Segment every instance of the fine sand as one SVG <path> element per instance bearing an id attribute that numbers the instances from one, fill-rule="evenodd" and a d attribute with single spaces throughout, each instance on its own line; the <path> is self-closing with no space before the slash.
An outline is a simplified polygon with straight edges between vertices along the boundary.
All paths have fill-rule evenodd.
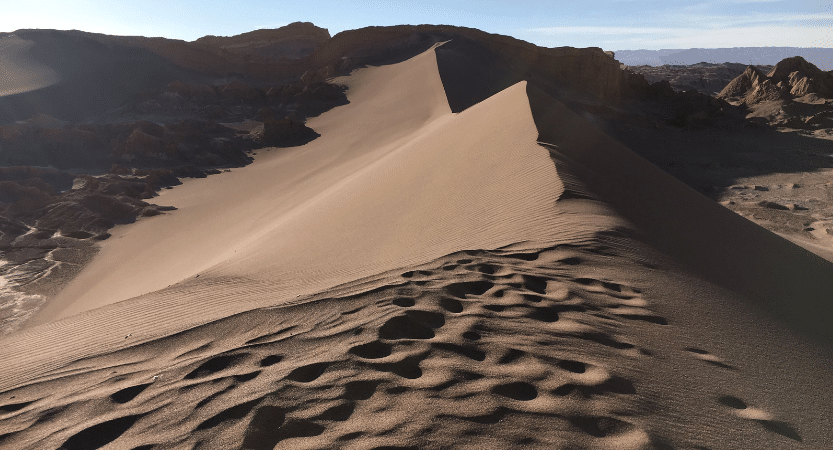
<path id="1" fill-rule="evenodd" d="M 35 44 L 33 41 L 26 40 L 14 35 L 0 36 L 0 97 L 23 93 L 47 87 L 60 81 L 60 76 L 51 68 L 43 64 L 33 57 L 29 51 Z"/>
<path id="2" fill-rule="evenodd" d="M 521 82 L 455 115 L 447 104 L 456 87 L 443 84 L 433 49 L 399 64 L 362 69 L 334 82 L 347 85 L 349 102 L 307 122 L 322 136 L 301 148 L 260 150 L 254 164 L 168 190 L 156 200 L 178 210 L 117 229 L 93 261 L 21 331 L 0 339 L 0 447 L 19 449 L 438 448 L 688 449 L 833 448 L 831 305 L 833 265 L 710 201 L 642 159 L 533 86 Z"/>

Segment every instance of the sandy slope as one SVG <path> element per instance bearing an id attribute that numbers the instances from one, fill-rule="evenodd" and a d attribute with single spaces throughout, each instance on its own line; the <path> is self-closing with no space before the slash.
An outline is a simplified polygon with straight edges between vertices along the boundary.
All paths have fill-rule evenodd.
<path id="1" fill-rule="evenodd" d="M 44 88 L 58 82 L 60 78 L 55 71 L 37 61 L 28 51 L 35 43 L 13 35 L 0 37 L 0 96 L 12 95 Z"/>
<path id="2" fill-rule="evenodd" d="M 351 81 L 350 104 L 310 122 L 324 137 L 302 148 L 270 151 L 245 169 L 193 182 L 157 199 L 180 209 L 174 214 L 124 229 L 106 244 L 100 256 L 40 315 L 38 322 L 47 322 L 159 289 L 200 274 L 199 284 L 210 287 L 219 282 L 263 283 L 272 294 L 291 298 L 350 280 L 468 248 L 493 248 L 520 241 L 551 241 L 559 229 L 553 206 L 560 192 L 558 179 L 547 152 L 535 144 L 536 131 L 521 86 L 489 100 L 488 104 L 456 116 L 449 113 L 432 51 L 403 64 L 360 72 Z M 253 293 L 259 303 L 261 293 Z"/>
<path id="3" fill-rule="evenodd" d="M 833 402 L 829 402 L 833 355 L 823 325 L 830 316 L 823 291 L 833 278 L 833 266 L 713 204 L 605 136 L 557 102 L 522 82 L 456 115 L 450 114 L 432 50 L 403 63 L 360 71 L 348 79 L 350 103 L 310 122 L 323 137 L 299 149 L 266 151 L 250 167 L 188 183 L 161 198 L 180 210 L 121 229 L 99 256 L 39 319 L 42 323 L 0 342 L 0 447 L 85 449 L 262 448 L 570 448 L 603 449 L 830 448 L 833 444 Z"/>

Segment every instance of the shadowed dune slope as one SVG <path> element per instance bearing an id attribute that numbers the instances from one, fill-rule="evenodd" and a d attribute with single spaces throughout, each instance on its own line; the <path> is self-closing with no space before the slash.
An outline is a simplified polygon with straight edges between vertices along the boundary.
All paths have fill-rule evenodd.
<path id="1" fill-rule="evenodd" d="M 685 264 L 692 271 L 747 298 L 754 305 L 785 321 L 801 332 L 807 333 L 829 344 L 833 342 L 833 329 L 829 326 L 833 315 L 833 264 L 812 253 L 718 205 L 635 154 L 582 119 L 561 103 L 534 87 L 529 87 L 531 109 L 540 133 L 539 140 L 552 145 L 551 150 L 555 159 L 563 164 L 593 192 L 633 224 L 638 238 Z"/>

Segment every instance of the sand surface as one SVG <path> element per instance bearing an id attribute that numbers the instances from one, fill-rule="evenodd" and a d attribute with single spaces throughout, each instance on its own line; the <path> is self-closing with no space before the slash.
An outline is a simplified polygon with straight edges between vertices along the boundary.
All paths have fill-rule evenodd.
<path id="1" fill-rule="evenodd" d="M 833 414 L 829 292 L 833 292 L 833 265 L 713 203 L 621 146 L 557 101 L 521 82 L 456 115 L 450 112 L 433 49 L 400 64 L 360 70 L 337 82 L 347 84 L 349 103 L 308 122 L 322 137 L 300 148 L 261 150 L 253 165 L 172 188 L 157 200 L 179 210 L 118 229 L 91 264 L 39 314 L 35 325 L 0 341 L 0 447 L 41 449 L 346 448 L 565 448 L 604 449 L 833 448 Z"/>
<path id="2" fill-rule="evenodd" d="M 23 39 L 14 35 L 0 36 L 0 97 L 9 95 L 18 94 L 47 87 L 60 81 L 59 75 L 51 68 L 39 62 L 28 52 L 36 43 Z"/>

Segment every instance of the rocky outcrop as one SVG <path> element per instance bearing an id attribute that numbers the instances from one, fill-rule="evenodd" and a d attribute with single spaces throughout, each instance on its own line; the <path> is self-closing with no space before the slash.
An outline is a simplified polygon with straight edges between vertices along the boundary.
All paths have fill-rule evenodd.
<path id="1" fill-rule="evenodd" d="M 798 56 L 781 60 L 766 76 L 774 83 L 785 88 L 789 88 L 789 94 L 794 97 L 801 97 L 812 93 L 824 98 L 833 98 L 833 74 L 821 70 L 801 57 Z"/>
<path id="2" fill-rule="evenodd" d="M 726 101 L 692 90 L 680 92 L 674 90 L 668 80 L 651 83 L 641 74 L 625 71 L 627 75 L 630 112 L 617 113 L 615 120 L 619 122 L 632 122 L 656 128 L 666 125 L 687 128 L 711 128 L 727 130 L 747 126 L 743 118 L 744 114 L 740 108 L 732 105 Z"/>
<path id="3" fill-rule="evenodd" d="M 111 112 L 107 117 L 117 121 L 121 118 L 142 119 L 166 122 L 172 120 L 180 120 L 187 118 L 228 123 L 239 122 L 259 116 L 274 115 L 282 116 L 293 114 L 304 117 L 313 117 L 336 106 L 342 105 L 347 103 L 344 87 L 310 79 L 309 83 L 299 81 L 289 84 L 258 87 L 238 80 L 218 85 L 204 85 L 188 84 L 180 81 L 174 82 L 161 89 L 139 93 L 134 100 Z M 263 108 L 269 108 L 270 114 L 262 113 Z"/>
<path id="4" fill-rule="evenodd" d="M 727 85 L 718 97 L 738 104 L 747 109 L 749 120 L 782 128 L 799 129 L 814 129 L 833 126 L 832 116 L 833 110 L 833 73 L 823 71 L 799 56 L 783 59 L 767 74 L 751 66 L 740 76 Z"/>
<path id="5" fill-rule="evenodd" d="M 290 117 L 285 117 L 281 119 L 277 119 L 273 117 L 267 117 L 263 122 L 262 144 L 266 146 L 284 147 L 291 146 L 302 145 L 320 136 L 303 123 Z"/>
<path id="6" fill-rule="evenodd" d="M 742 104 L 751 105 L 767 101 L 781 100 L 788 98 L 789 90 L 782 85 L 777 85 L 770 79 L 759 69 L 753 66 L 748 66 L 746 70 L 739 76 L 731 82 L 718 94 L 718 98 L 729 99 L 738 99 Z"/>
<path id="7" fill-rule="evenodd" d="M 67 236 L 103 236 L 107 230 L 117 224 L 131 223 L 139 217 L 155 215 L 170 209 L 149 204 L 143 200 L 153 197 L 160 188 L 180 184 L 173 170 L 134 171 L 127 175 L 109 175 L 97 177 L 86 175 L 77 176 L 53 169 L 37 169 L 26 167 L 3 168 L 0 174 L 0 214 L 5 224 L 18 224 L 1 231 L 0 246 L 18 248 L 28 244 L 18 242 L 21 236 L 39 231 L 52 236 L 55 232 Z M 73 179 L 71 189 L 59 190 L 68 178 Z"/>
<path id="8" fill-rule="evenodd" d="M 172 167 L 184 165 L 210 166 L 243 165 L 249 162 L 248 152 L 256 144 L 246 137 L 238 135 L 234 130 L 212 122 L 195 120 L 183 120 L 162 125 L 146 121 L 101 124 L 87 123 L 67 125 L 62 128 L 44 128 L 33 122 L 27 121 L 15 124 L 0 126 L 0 166 L 50 166 L 62 169 L 77 169 L 95 172 L 111 167 L 112 163 L 129 164 L 139 167 Z"/>
<path id="9" fill-rule="evenodd" d="M 309 23 L 298 22 L 276 29 L 262 29 L 230 37 L 206 36 L 191 42 L 179 40 L 160 38 L 113 36 L 99 34 L 76 32 L 99 42 L 119 45 L 147 50 L 180 67 L 206 74 L 221 75 L 237 74 L 251 76 L 257 79 L 287 81 L 295 78 L 307 68 L 298 63 L 330 38 L 329 31 Z"/>
<path id="10" fill-rule="evenodd" d="M 277 29 L 261 29 L 229 37 L 207 36 L 198 39 L 193 43 L 209 49 L 219 49 L 221 54 L 231 54 L 263 59 L 274 58 L 299 59 L 308 55 L 317 47 L 331 38 L 327 29 L 317 27 L 310 22 L 296 22 Z"/>
<path id="11" fill-rule="evenodd" d="M 768 101 L 787 100 L 813 94 L 825 98 L 833 98 L 833 74 L 821 70 L 801 57 L 797 56 L 781 60 L 769 73 L 765 74 L 755 66 L 749 66 L 746 71 L 730 83 L 719 93 L 718 97 L 728 99 L 735 99 L 747 105 L 753 105 Z"/>
<path id="12" fill-rule="evenodd" d="M 746 65 L 733 63 L 714 64 L 702 62 L 694 65 L 670 65 L 652 66 L 648 65 L 634 66 L 626 66 L 625 70 L 634 73 L 643 75 L 649 83 L 656 83 L 664 80 L 669 82 L 673 90 L 680 92 L 691 90 L 695 90 L 707 95 L 713 96 L 719 93 L 736 78 L 743 74 L 747 67 Z M 765 72 L 770 70 L 775 66 L 755 66 L 756 68 Z"/>
<path id="13" fill-rule="evenodd" d="M 346 31 L 338 34 L 321 46 L 306 59 L 310 70 L 323 70 L 336 75 L 346 74 L 358 67 L 399 62 L 426 50 L 436 43 L 446 42 L 436 50 L 441 76 L 446 87 L 453 86 L 456 92 L 451 95 L 452 110 L 459 110 L 484 99 L 499 91 L 524 79 L 537 84 L 549 92 L 555 93 L 559 88 L 576 90 L 608 102 L 620 102 L 625 94 L 626 81 L 618 62 L 599 48 L 545 48 L 513 38 L 462 27 L 422 25 L 418 26 L 372 27 Z M 477 86 L 465 86 L 472 82 Z"/>

